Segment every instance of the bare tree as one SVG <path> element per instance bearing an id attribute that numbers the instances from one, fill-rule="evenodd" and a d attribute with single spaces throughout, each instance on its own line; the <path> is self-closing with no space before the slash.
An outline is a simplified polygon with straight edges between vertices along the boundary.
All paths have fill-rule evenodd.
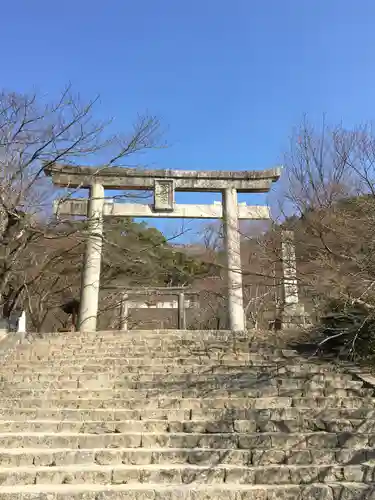
<path id="1" fill-rule="evenodd" d="M 0 295 L 3 314 L 8 316 L 21 300 L 26 300 L 35 323 L 40 323 L 46 312 L 42 304 L 47 303 L 52 290 L 61 290 L 70 285 L 61 281 L 61 276 L 57 276 L 56 269 L 61 269 L 61 259 L 80 243 L 80 236 L 84 236 L 84 224 L 68 224 L 64 221 L 56 220 L 51 211 L 56 192 L 44 174 L 44 168 L 57 162 L 74 164 L 83 160 L 107 167 L 139 163 L 139 154 L 148 149 L 160 146 L 160 128 L 158 120 L 152 116 L 139 116 L 129 133 L 122 134 L 109 134 L 109 122 L 98 122 L 93 118 L 97 99 L 85 103 L 68 86 L 56 100 L 47 102 L 43 97 L 36 94 L 26 95 L 3 91 L 0 95 L 0 238 L 2 243 L 0 257 Z M 45 281 L 47 295 L 43 295 L 41 285 L 42 275 Z M 36 305 L 36 286 L 40 293 L 40 302 Z M 52 239 L 59 243 L 51 244 Z"/>
<path id="2" fill-rule="evenodd" d="M 366 322 L 372 321 L 375 308 L 375 265 L 374 252 L 375 230 L 375 193 L 374 189 L 375 175 L 375 138 L 371 126 L 367 125 L 349 131 L 341 126 L 329 127 L 323 119 L 321 129 L 315 129 L 305 120 L 292 137 L 290 149 L 285 158 L 286 171 L 280 203 L 284 217 L 283 225 L 295 231 L 300 284 L 308 290 L 306 297 L 322 316 L 328 303 L 340 304 L 341 310 L 356 307 L 362 308 Z M 356 334 L 353 329 L 350 342 Z"/>

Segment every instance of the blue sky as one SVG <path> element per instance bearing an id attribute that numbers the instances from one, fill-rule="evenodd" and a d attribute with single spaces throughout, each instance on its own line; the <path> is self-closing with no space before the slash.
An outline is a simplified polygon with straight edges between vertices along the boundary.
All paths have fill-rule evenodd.
<path id="1" fill-rule="evenodd" d="M 148 110 L 161 118 L 170 147 L 152 156 L 154 166 L 162 168 L 215 169 L 264 169 L 280 163 L 293 127 L 299 123 L 303 114 L 307 113 L 312 121 L 320 120 L 323 112 L 331 122 L 342 121 L 347 126 L 374 119 L 375 81 L 375 2 L 371 0 L 199 0 L 88 1 L 82 0 L 58 2 L 25 0 L 20 2 L 2 2 L 2 18 L 1 86 L 11 90 L 26 91 L 35 88 L 53 96 L 69 82 L 85 97 L 102 96 L 98 115 L 114 117 L 116 130 L 126 130 L 136 114 Z M 157 225 L 167 231 L 177 223 L 161 223 Z M 188 201 L 204 201 L 208 198 L 198 195 Z"/>

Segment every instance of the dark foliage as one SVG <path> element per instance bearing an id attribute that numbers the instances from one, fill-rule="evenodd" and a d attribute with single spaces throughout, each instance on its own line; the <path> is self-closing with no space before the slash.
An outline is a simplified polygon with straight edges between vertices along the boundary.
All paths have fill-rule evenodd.
<path id="1" fill-rule="evenodd" d="M 337 300 L 332 300 L 327 303 L 326 312 L 321 318 L 320 325 L 317 326 L 319 348 L 323 353 L 332 354 L 340 358 L 353 360 L 358 359 L 375 359 L 375 315 L 373 311 L 360 304 L 350 304 Z"/>

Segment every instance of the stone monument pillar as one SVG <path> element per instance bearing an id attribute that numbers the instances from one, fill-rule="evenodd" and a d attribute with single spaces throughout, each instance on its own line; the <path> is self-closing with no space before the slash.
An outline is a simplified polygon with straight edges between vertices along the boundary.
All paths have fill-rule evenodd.
<path id="1" fill-rule="evenodd" d="M 304 309 L 304 305 L 299 302 L 295 247 L 294 240 L 294 231 L 283 231 L 281 237 L 282 266 L 283 274 L 282 284 L 283 290 L 283 298 L 281 316 L 281 329 L 295 328 L 301 326 L 305 326 L 308 322 L 307 314 Z"/>

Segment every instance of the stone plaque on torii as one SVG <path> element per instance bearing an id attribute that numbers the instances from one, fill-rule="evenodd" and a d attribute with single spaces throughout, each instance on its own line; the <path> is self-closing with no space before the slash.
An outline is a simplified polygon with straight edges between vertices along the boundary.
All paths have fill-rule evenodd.
<path id="1" fill-rule="evenodd" d="M 117 167 L 83 167 L 55 164 L 45 168 L 46 175 L 51 176 L 54 184 L 61 187 L 89 189 L 89 199 L 64 200 L 55 202 L 55 213 L 62 215 L 88 216 L 88 233 L 82 278 L 79 325 L 80 331 L 95 331 L 97 322 L 103 230 L 103 217 L 119 216 L 130 217 L 217 218 L 223 218 L 227 266 L 229 327 L 233 331 L 245 331 L 245 320 L 244 316 L 240 246 L 239 220 L 257 219 L 262 220 L 269 219 L 269 208 L 265 206 L 248 206 L 237 201 L 237 193 L 263 193 L 269 191 L 273 182 L 277 181 L 280 176 L 280 168 L 261 171 L 196 171 L 174 170 L 147 170 Z M 154 194 L 154 204 L 113 203 L 105 200 L 104 189 L 117 190 L 152 190 Z M 175 191 L 206 192 L 222 192 L 222 204 L 175 204 Z"/>

